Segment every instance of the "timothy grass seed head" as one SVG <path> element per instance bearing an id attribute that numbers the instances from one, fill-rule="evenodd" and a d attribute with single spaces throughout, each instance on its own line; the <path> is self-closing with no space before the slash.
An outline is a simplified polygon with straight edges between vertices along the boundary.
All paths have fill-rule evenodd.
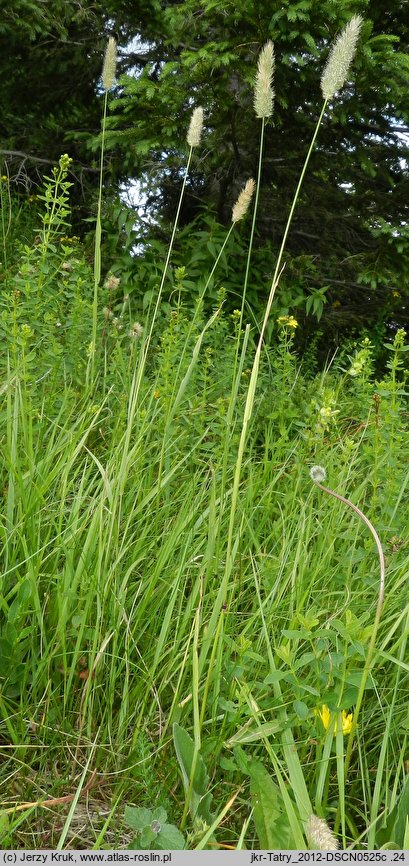
<path id="1" fill-rule="evenodd" d="M 354 57 L 360 32 L 363 22 L 363 18 L 359 15 L 354 15 L 336 39 L 331 48 L 321 79 L 321 89 L 325 100 L 331 99 L 337 91 L 341 89 L 347 77 L 350 66 Z"/>
<path id="2" fill-rule="evenodd" d="M 272 115 L 274 94 L 272 83 L 274 71 L 274 47 L 272 41 L 268 41 L 261 51 L 259 56 L 257 73 L 254 94 L 254 107 L 257 118 L 268 117 Z"/>
<path id="3" fill-rule="evenodd" d="M 116 41 L 113 36 L 109 37 L 104 59 L 102 74 L 102 83 L 105 91 L 109 91 L 112 87 L 115 79 L 117 54 L 116 47 Z"/>
<path id="4" fill-rule="evenodd" d="M 187 142 L 191 148 L 196 147 L 199 145 L 201 137 L 203 125 L 203 107 L 198 107 L 193 110 L 187 135 Z"/>
<path id="5" fill-rule="evenodd" d="M 307 836 L 309 841 L 316 849 L 324 851 L 333 851 L 338 849 L 338 843 L 334 835 L 324 820 L 314 815 L 311 815 L 307 822 L 306 829 Z"/>
<path id="6" fill-rule="evenodd" d="M 254 179 L 250 178 L 247 181 L 243 189 L 242 189 L 232 210 L 232 222 L 234 223 L 243 218 L 247 211 L 256 185 Z"/>

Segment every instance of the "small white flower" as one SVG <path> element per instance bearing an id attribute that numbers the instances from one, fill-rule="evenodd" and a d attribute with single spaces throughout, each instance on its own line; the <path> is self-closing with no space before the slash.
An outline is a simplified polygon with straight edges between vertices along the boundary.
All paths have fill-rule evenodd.
<path id="1" fill-rule="evenodd" d="M 322 483 L 326 478 L 326 472 L 324 467 L 317 465 L 313 465 L 310 469 L 310 476 L 312 480 L 316 483 Z"/>

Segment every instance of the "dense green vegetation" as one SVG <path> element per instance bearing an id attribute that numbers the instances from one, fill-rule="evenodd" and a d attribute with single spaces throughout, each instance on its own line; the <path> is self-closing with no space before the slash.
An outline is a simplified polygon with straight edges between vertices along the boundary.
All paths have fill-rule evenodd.
<path id="1" fill-rule="evenodd" d="M 251 314 L 253 216 L 264 213 L 259 172 L 252 203 L 241 198 L 228 228 L 215 230 L 208 259 L 197 259 L 196 272 L 182 250 L 202 247 L 202 235 L 174 226 L 167 248 L 152 243 L 143 264 L 144 291 L 131 291 L 104 241 L 103 197 L 99 202 L 94 254 L 72 230 L 70 220 L 71 162 L 64 154 L 33 201 L 23 201 L 5 172 L 1 181 L 1 289 L 0 488 L 2 495 L 0 629 L 0 774 L 4 784 L 0 815 L 2 847 L 282 848 L 370 847 L 408 847 L 407 803 L 408 473 L 406 333 L 396 326 L 383 340 L 385 366 L 376 369 L 380 335 L 367 332 L 342 344 L 324 367 L 317 362 L 318 331 L 301 358 L 294 347 L 303 322 L 282 275 L 283 254 L 271 258 L 263 285 L 264 305 Z M 245 242 L 235 309 L 229 304 L 222 266 Z M 189 129 L 187 167 L 179 188 L 180 204 L 203 147 Z M 353 506 L 376 527 L 386 558 L 386 589 L 383 601 L 379 559 L 373 536 Z M 345 498 L 340 501 L 312 482 L 310 468 L 324 466 L 329 488 Z M 253 122 L 261 134 L 260 155 L 269 121 L 267 109 Z"/>

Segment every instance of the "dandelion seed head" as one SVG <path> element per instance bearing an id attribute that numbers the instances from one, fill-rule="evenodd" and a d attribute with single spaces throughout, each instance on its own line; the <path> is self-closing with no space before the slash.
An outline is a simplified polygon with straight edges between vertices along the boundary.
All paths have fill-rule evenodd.
<path id="1" fill-rule="evenodd" d="M 188 131 L 187 136 L 187 142 L 191 148 L 196 147 L 199 145 L 201 137 L 203 125 L 203 108 L 199 106 L 194 109 L 192 114 Z"/>
<path id="2" fill-rule="evenodd" d="M 232 210 L 232 222 L 234 223 L 243 218 L 247 211 L 256 185 L 254 179 L 250 178 L 247 181 L 243 189 L 242 189 Z"/>
<path id="3" fill-rule="evenodd" d="M 338 842 L 326 822 L 322 819 L 314 815 L 311 815 L 308 820 L 306 826 L 306 831 L 309 842 L 319 850 L 326 851 L 333 851 L 338 849 Z"/>
<path id="4" fill-rule="evenodd" d="M 129 333 L 130 338 L 134 340 L 136 340 L 141 336 L 143 332 L 143 328 L 141 324 L 138 322 L 134 322 Z"/>
<path id="5" fill-rule="evenodd" d="M 337 91 L 341 89 L 346 80 L 349 69 L 355 54 L 360 31 L 363 23 L 363 18 L 359 15 L 354 15 L 336 39 L 331 48 L 321 79 L 321 89 L 325 100 L 331 99 Z"/>
<path id="6" fill-rule="evenodd" d="M 326 478 L 326 471 L 324 467 L 317 465 L 313 465 L 310 469 L 310 476 L 312 480 L 316 483 L 322 483 Z"/>
<path id="7" fill-rule="evenodd" d="M 102 83 L 105 91 L 109 91 L 112 87 L 115 79 L 117 54 L 116 49 L 116 41 L 113 36 L 109 37 L 107 47 L 105 53 L 102 74 Z"/>
<path id="8" fill-rule="evenodd" d="M 272 41 L 268 41 L 261 51 L 259 56 L 257 73 L 254 94 L 254 107 L 257 118 L 269 117 L 272 113 L 273 107 L 274 91 L 272 85 L 274 70 L 274 47 Z"/>
<path id="9" fill-rule="evenodd" d="M 109 274 L 106 279 L 104 285 L 105 288 L 111 291 L 112 291 L 118 288 L 120 282 L 120 278 L 116 277 L 112 274 Z"/>

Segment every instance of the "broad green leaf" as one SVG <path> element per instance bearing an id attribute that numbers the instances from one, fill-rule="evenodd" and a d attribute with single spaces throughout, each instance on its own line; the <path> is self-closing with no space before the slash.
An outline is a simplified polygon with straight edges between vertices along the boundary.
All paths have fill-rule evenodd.
<path id="1" fill-rule="evenodd" d="M 146 808 L 139 808 L 126 805 L 124 815 L 124 822 L 132 829 L 138 832 L 147 826 L 149 826 L 152 820 L 152 811 Z"/>
<path id="2" fill-rule="evenodd" d="M 408 817 L 409 817 L 409 776 L 408 776 L 398 801 L 397 806 L 396 820 L 395 821 L 393 835 L 397 842 L 399 848 L 403 850 L 404 846 L 404 841 Z"/>
<path id="3" fill-rule="evenodd" d="M 264 850 L 291 850 L 290 835 L 290 829 L 287 817 L 283 811 L 283 802 L 280 790 L 275 784 L 262 764 L 258 762 L 253 762 L 250 767 L 251 773 L 250 789 L 254 820 L 260 848 Z"/>
<path id="4" fill-rule="evenodd" d="M 403 850 L 405 836 L 407 831 L 407 823 L 409 815 L 409 776 L 408 776 L 400 795 L 394 807 L 389 814 L 385 826 L 380 828 L 376 834 L 376 840 L 379 845 L 393 844 L 398 849 Z"/>
<path id="5" fill-rule="evenodd" d="M 155 821 L 159 822 L 163 826 L 166 822 L 167 818 L 167 814 L 166 810 L 162 807 L 159 807 L 153 810 L 152 811 L 152 822 Z"/>
<path id="6" fill-rule="evenodd" d="M 303 701 L 295 700 L 293 703 L 293 708 L 297 716 L 302 720 L 306 719 L 309 715 L 310 711 L 307 705 Z"/>
<path id="7" fill-rule="evenodd" d="M 4 812 L 0 812 L 0 840 L 2 840 L 6 835 L 9 829 L 9 819 L 7 814 L 3 811 Z"/>
<path id="8" fill-rule="evenodd" d="M 402 850 L 407 851 L 409 851 L 409 817 L 406 817 L 405 832 L 403 841 Z"/>
<path id="9" fill-rule="evenodd" d="M 185 789 L 187 790 L 189 785 L 192 769 L 194 754 L 194 744 L 193 740 L 185 730 L 176 723 L 173 726 L 173 736 L 176 753 L 181 771 Z M 199 752 L 196 760 L 196 764 L 194 772 L 193 787 L 196 793 L 202 796 L 207 792 L 208 782 L 208 777 L 202 757 Z"/>
<path id="10" fill-rule="evenodd" d="M 162 850 L 170 849 L 171 850 L 182 850 L 185 846 L 185 840 L 183 835 L 176 826 L 169 824 L 164 824 L 155 839 L 155 849 Z"/>
<path id="11" fill-rule="evenodd" d="M 194 742 L 187 732 L 176 723 L 173 724 L 173 734 L 176 753 L 181 771 L 185 792 L 190 797 L 189 809 L 193 817 L 200 817 L 207 823 L 211 823 L 210 806 L 212 795 L 208 790 L 209 780 L 203 759 L 199 751 L 196 755 L 196 761 L 193 772 L 193 766 L 195 751 Z M 192 771 L 193 773 L 193 782 L 191 783 Z"/>
<path id="12" fill-rule="evenodd" d="M 138 840 L 140 848 L 145 850 L 150 849 L 153 842 L 156 844 L 157 835 L 149 826 L 142 829 L 138 835 Z"/>

